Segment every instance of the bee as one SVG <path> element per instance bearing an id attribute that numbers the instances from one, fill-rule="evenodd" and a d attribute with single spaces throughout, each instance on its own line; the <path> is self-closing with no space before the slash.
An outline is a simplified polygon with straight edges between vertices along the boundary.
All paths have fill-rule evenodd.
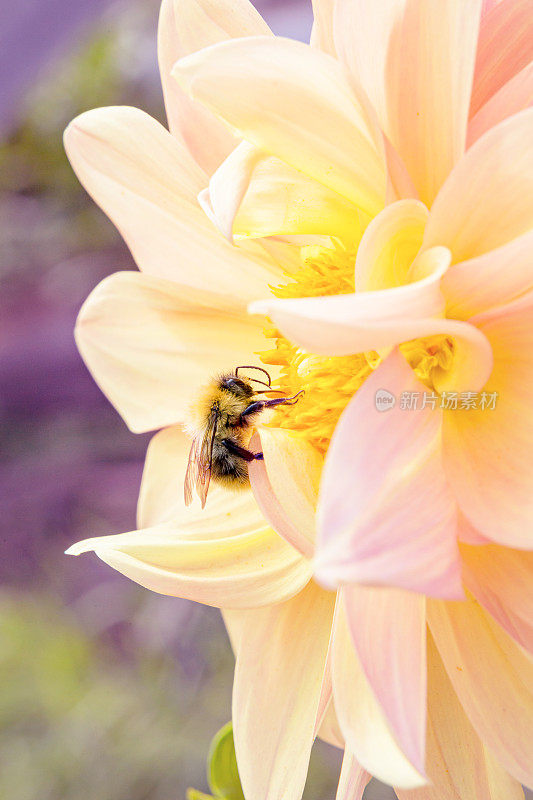
<path id="1" fill-rule="evenodd" d="M 239 366 L 231 373 L 218 376 L 206 387 L 197 404 L 198 424 L 193 436 L 184 483 L 184 499 L 187 506 L 192 502 L 194 487 L 204 509 L 211 478 L 227 488 L 238 489 L 248 486 L 248 463 L 263 459 L 263 453 L 253 453 L 249 448 L 253 423 L 263 410 L 285 404 L 294 404 L 303 392 L 299 392 L 291 397 L 279 397 L 272 399 L 261 399 L 258 395 L 270 393 L 283 394 L 271 386 L 271 378 L 268 372 L 261 367 Z M 240 370 L 260 370 L 266 377 L 266 381 L 241 375 Z M 267 388 L 256 389 L 253 384 L 259 384 Z"/>

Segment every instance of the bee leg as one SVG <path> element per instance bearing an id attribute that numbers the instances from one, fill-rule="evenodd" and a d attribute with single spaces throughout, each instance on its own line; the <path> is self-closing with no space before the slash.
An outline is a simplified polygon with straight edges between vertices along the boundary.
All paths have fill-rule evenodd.
<path id="1" fill-rule="evenodd" d="M 224 445 L 229 452 L 249 462 L 256 460 L 263 460 L 263 453 L 254 453 L 247 449 L 242 447 L 230 439 L 223 439 L 221 443 Z"/>
<path id="2" fill-rule="evenodd" d="M 247 416 L 257 413 L 267 408 L 271 408 L 279 405 L 296 403 L 300 395 L 304 393 L 303 390 L 290 397 L 285 397 L 262 401 L 256 401 L 250 404 L 241 414 L 241 420 L 245 420 Z"/>

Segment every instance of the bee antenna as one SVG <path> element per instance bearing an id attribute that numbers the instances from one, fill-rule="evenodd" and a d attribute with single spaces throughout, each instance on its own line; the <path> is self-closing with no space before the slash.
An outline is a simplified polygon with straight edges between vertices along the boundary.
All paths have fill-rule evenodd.
<path id="1" fill-rule="evenodd" d="M 271 377 L 269 373 L 263 368 L 257 366 L 249 365 L 243 365 L 236 367 L 235 372 L 236 377 L 238 377 L 239 370 L 246 369 L 255 370 L 260 371 L 265 374 L 268 380 L 268 383 L 264 383 L 264 385 L 271 386 Z M 253 380 L 255 379 L 250 379 Z M 261 381 L 256 381 L 259 382 Z"/>
<path id="2" fill-rule="evenodd" d="M 250 382 L 254 382 L 267 387 L 269 389 L 273 388 L 271 386 L 271 385 L 265 382 L 258 379 L 252 378 L 251 377 L 249 378 Z"/>

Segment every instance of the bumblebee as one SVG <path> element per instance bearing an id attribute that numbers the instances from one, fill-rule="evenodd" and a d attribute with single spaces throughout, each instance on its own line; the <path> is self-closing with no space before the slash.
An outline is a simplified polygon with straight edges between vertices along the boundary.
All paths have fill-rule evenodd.
<path id="1" fill-rule="evenodd" d="M 187 506 L 192 502 L 194 487 L 204 509 L 211 478 L 227 488 L 237 489 L 246 487 L 249 483 L 248 464 L 255 460 L 262 460 L 264 454 L 252 452 L 249 447 L 253 424 L 259 414 L 266 409 L 297 402 L 300 392 L 291 397 L 278 397 L 271 399 L 261 399 L 260 394 L 282 393 L 272 388 L 270 374 L 261 367 L 240 366 L 232 373 L 217 376 L 205 389 L 195 407 L 197 422 L 193 435 L 184 484 L 184 499 Z M 255 370 L 263 373 L 266 380 L 251 378 L 242 374 L 242 370 Z M 254 383 L 266 387 L 261 389 L 255 388 Z"/>

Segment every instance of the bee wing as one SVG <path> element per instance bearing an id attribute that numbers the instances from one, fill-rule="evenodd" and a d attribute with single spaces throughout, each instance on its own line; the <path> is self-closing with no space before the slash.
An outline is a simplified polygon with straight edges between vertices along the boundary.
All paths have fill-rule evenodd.
<path id="1" fill-rule="evenodd" d="M 201 436 L 195 436 L 190 449 L 184 484 L 184 500 L 187 507 L 191 504 L 193 496 L 193 487 L 197 482 L 199 470 L 198 471 L 199 458 L 202 440 Z"/>
<path id="2" fill-rule="evenodd" d="M 184 499 L 187 506 L 192 502 L 192 490 L 194 485 L 203 509 L 206 501 L 211 475 L 213 446 L 219 417 L 219 412 L 217 408 L 213 408 L 210 415 L 203 433 L 195 437 L 190 450 L 184 485 Z"/>

